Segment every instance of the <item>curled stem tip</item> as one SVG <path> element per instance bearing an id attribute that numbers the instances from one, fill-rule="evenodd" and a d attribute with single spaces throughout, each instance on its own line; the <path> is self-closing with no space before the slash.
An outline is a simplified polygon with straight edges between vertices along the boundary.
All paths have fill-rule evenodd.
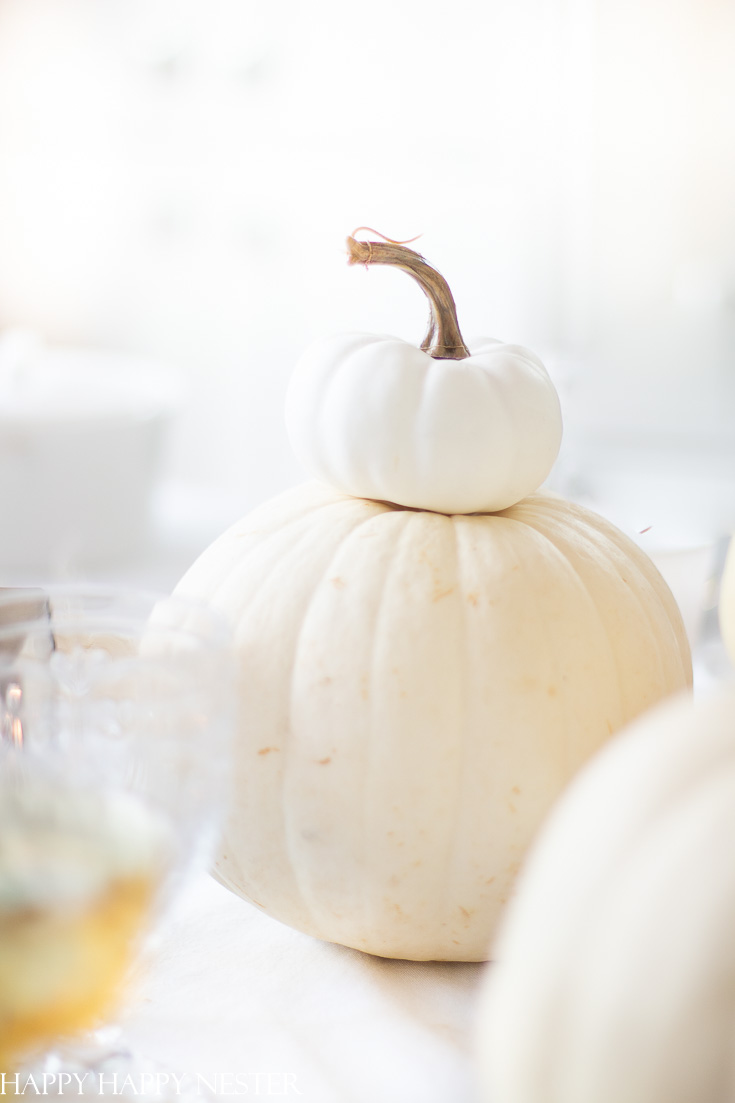
<path id="1" fill-rule="evenodd" d="M 353 230 L 351 237 L 355 238 L 358 233 L 362 231 L 374 234 L 389 243 L 399 245 L 407 245 L 419 239 L 422 235 L 420 234 L 408 239 L 401 240 L 393 239 L 370 227 L 365 226 L 361 226 Z"/>

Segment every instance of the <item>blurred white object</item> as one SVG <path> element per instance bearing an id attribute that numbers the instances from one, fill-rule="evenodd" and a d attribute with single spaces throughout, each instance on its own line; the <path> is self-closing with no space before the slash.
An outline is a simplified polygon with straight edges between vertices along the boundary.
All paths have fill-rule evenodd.
<path id="1" fill-rule="evenodd" d="M 713 606 L 719 573 L 718 549 L 723 536 L 735 530 L 735 485 L 732 478 L 733 453 L 711 446 L 655 441 L 645 446 L 633 439 L 575 439 L 568 433 L 563 458 L 549 484 L 552 489 L 602 514 L 628 535 L 650 556 L 668 583 L 680 607 L 693 651 L 702 641 L 706 616 Z"/>
<path id="2" fill-rule="evenodd" d="M 680 609 L 690 645 L 694 651 L 700 640 L 703 618 L 706 611 L 707 595 L 711 584 L 715 549 L 713 545 L 696 545 L 677 547 L 645 548 L 672 590 Z M 639 540 L 640 544 L 645 547 L 644 542 Z"/>
<path id="3" fill-rule="evenodd" d="M 582 769 L 552 811 L 523 870 L 493 950 L 494 962 L 481 997 L 476 1032 L 484 1098 L 495 1103 L 692 1103 L 728 1103 L 735 1098 L 735 1064 L 732 1051 L 732 1000 L 735 971 L 735 872 L 731 847 L 735 825 L 735 695 L 722 689 L 693 703 L 680 696 L 650 711 L 613 740 Z"/>
<path id="4" fill-rule="evenodd" d="M 171 377 L 155 365 L 117 353 L 85 348 L 47 348 L 34 334 L 11 330 L 0 337 L 0 568 L 42 571 L 48 576 L 65 576 L 85 567 L 124 560 L 144 548 L 149 533 L 150 504 L 166 427 L 178 403 L 178 389 Z"/>

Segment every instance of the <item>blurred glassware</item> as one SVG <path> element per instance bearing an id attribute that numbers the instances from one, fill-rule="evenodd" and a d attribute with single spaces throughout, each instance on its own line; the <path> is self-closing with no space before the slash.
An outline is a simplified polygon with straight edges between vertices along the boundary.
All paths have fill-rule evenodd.
<path id="1" fill-rule="evenodd" d="M 43 571 L 46 577 L 68 577 L 75 569 L 126 560 L 144 548 L 149 532 L 151 497 L 158 474 L 166 430 L 181 398 L 176 381 L 158 365 L 111 351 L 45 346 L 35 333 L 11 329 L 0 335 L 0 514 L 3 536 L 0 546 L 0 567 Z"/>
<path id="2" fill-rule="evenodd" d="M 225 800 L 228 774 L 228 741 L 233 720 L 232 661 L 227 628 L 214 613 L 193 603 L 141 592 L 69 589 L 4 591 L 0 596 L 0 1071 L 42 1074 L 66 1060 L 78 1069 L 73 1047 L 50 1053 L 45 1048 L 97 1025 L 119 999 L 128 969 L 185 877 L 208 857 Z M 109 1061 L 109 1047 L 82 1040 L 83 1066 L 91 1071 Z M 126 1072 L 134 1071 L 136 1059 L 128 1055 Z"/>

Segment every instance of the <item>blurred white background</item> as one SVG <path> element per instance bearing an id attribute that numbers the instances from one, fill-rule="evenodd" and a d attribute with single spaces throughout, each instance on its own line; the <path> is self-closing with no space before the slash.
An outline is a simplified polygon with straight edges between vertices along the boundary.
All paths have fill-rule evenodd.
<path id="1" fill-rule="evenodd" d="M 55 344 L 89 345 L 150 358 L 169 369 L 185 387 L 186 398 L 172 425 L 161 469 L 160 508 L 199 525 L 180 557 L 252 505 L 302 478 L 283 429 L 283 398 L 291 367 L 306 343 L 319 334 L 356 327 L 420 340 L 426 316 L 423 295 L 399 272 L 350 269 L 345 264 L 344 237 L 362 223 L 395 237 L 423 235 L 417 246 L 451 283 L 463 331 L 527 344 L 545 358 L 562 395 L 567 433 L 552 486 L 600 507 L 630 531 L 649 526 L 662 545 L 707 545 L 735 525 L 735 5 L 730 0 L 474 0 L 370 0 L 0 0 L 0 328 L 25 327 Z"/>

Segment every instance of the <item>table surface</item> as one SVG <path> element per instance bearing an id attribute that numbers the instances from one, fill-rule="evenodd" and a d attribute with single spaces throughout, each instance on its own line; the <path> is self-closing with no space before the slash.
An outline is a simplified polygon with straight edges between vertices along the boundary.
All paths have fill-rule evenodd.
<path id="1" fill-rule="evenodd" d="M 122 1024 L 124 1037 L 136 1054 L 160 1063 L 182 1077 L 182 1087 L 227 1096 L 291 1098 L 313 1103 L 474 1103 L 480 1098 L 474 1072 L 472 1026 L 477 996 L 487 965 L 463 963 L 422 963 L 386 960 L 311 938 L 268 917 L 205 875 L 191 881 L 160 936 L 156 951 L 136 978 Z"/>

